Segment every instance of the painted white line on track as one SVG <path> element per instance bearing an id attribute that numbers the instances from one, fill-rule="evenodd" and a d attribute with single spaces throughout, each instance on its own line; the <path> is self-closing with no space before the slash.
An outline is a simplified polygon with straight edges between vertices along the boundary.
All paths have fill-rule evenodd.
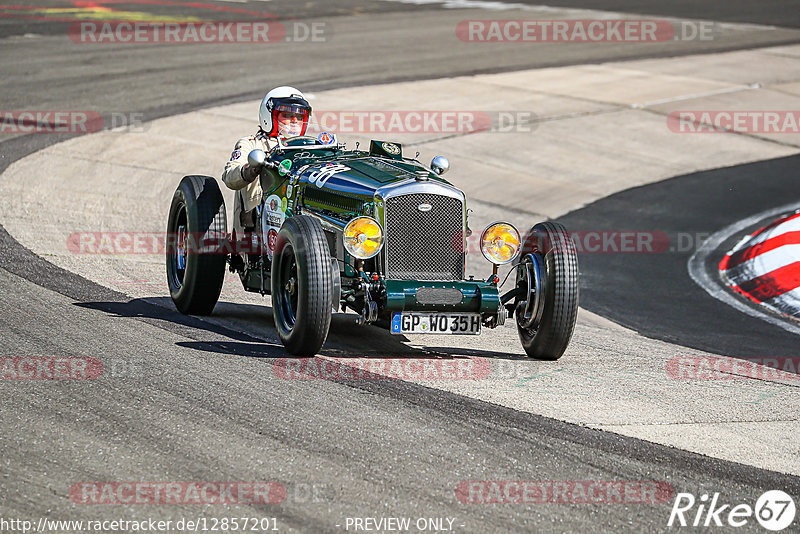
<path id="1" fill-rule="evenodd" d="M 691 278 L 712 297 L 746 314 L 772 324 L 792 333 L 800 335 L 800 327 L 788 323 L 774 316 L 747 305 L 736 297 L 718 281 L 714 280 L 704 268 L 709 255 L 719 248 L 721 244 L 731 236 L 767 218 L 794 211 L 800 208 L 800 204 L 795 202 L 760 213 L 739 221 L 717 232 L 707 239 L 690 258 L 687 266 Z"/>

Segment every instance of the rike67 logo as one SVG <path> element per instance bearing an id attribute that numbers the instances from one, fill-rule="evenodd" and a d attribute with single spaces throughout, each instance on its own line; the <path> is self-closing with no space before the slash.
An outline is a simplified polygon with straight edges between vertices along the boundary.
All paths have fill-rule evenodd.
<path id="1" fill-rule="evenodd" d="M 709 498 L 709 494 L 702 494 L 698 500 L 692 493 L 678 493 L 675 498 L 667 526 L 686 527 L 741 527 L 746 525 L 754 518 L 765 529 L 772 531 L 781 531 L 793 524 L 796 513 L 796 507 L 793 498 L 785 492 L 778 490 L 771 490 L 762 494 L 756 501 L 754 507 L 746 503 L 734 504 L 726 503 L 720 499 L 720 493 L 715 493 Z"/>

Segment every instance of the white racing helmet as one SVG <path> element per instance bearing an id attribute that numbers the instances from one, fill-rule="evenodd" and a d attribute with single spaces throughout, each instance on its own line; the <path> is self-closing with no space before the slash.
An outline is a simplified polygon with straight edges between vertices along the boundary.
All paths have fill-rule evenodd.
<path id="1" fill-rule="evenodd" d="M 311 114 L 312 109 L 302 92 L 292 87 L 282 86 L 269 91 L 263 99 L 259 109 L 259 117 L 261 129 L 270 137 L 281 135 L 288 137 L 305 134 Z M 292 114 L 298 119 L 295 124 L 295 131 L 281 132 L 278 116 L 281 112 Z"/>

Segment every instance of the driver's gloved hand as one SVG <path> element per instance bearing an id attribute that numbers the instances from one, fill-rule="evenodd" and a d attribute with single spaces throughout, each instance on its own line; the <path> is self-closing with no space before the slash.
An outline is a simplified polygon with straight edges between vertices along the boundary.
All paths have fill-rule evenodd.
<path id="1" fill-rule="evenodd" d="M 260 173 L 258 168 L 253 167 L 246 163 L 241 170 L 242 179 L 247 183 L 251 183 L 258 178 Z"/>

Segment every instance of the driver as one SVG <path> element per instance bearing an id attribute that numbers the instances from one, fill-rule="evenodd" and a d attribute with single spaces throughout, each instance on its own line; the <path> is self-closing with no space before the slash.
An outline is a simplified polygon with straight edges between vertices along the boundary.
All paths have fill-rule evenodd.
<path id="1" fill-rule="evenodd" d="M 234 229 L 238 234 L 244 228 L 254 227 L 253 210 L 261 203 L 262 189 L 258 179 L 260 169 L 251 168 L 247 162 L 250 151 L 258 149 L 268 152 L 277 145 L 277 137 L 289 138 L 305 134 L 311 114 L 311 107 L 302 93 L 293 87 L 282 86 L 269 91 L 262 101 L 259 110 L 259 129 L 254 135 L 240 139 L 236 144 L 230 160 L 226 165 L 222 175 L 222 181 L 231 189 L 236 191 L 234 205 Z"/>

